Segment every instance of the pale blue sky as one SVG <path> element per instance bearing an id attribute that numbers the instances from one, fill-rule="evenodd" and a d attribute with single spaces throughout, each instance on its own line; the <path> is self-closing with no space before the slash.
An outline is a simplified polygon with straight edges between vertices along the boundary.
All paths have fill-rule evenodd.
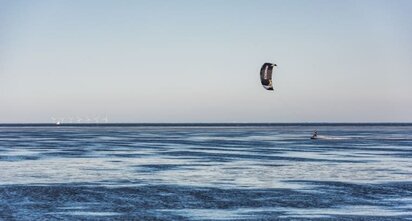
<path id="1" fill-rule="evenodd" d="M 412 122 L 412 1 L 257 1 L 253 0 L 155 1 L 22 1 L 0 0 L 0 123 L 49 122 L 51 117 L 98 116 L 108 115 L 110 122 L 371 122 Z M 275 92 L 265 91 L 259 81 L 259 68 L 265 61 L 279 64 L 274 76 Z"/>

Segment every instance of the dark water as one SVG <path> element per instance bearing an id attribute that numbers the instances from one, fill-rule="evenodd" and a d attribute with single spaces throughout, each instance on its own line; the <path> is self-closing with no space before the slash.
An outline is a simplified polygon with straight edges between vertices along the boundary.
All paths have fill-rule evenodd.
<path id="1" fill-rule="evenodd" d="M 242 220 L 412 220 L 412 125 L 304 125 L 227 125 L 223 126 L 209 125 L 170 126 L 163 125 L 71 127 L 43 126 L 0 126 L 0 220 Z M 323 139 L 313 140 L 308 139 L 315 128 Z"/>

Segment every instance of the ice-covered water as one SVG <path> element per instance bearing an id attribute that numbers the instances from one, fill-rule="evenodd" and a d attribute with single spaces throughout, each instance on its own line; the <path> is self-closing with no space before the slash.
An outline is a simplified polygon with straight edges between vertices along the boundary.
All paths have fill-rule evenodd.
<path id="1" fill-rule="evenodd" d="M 30 126 L 26 125 L 0 126 L 0 220 L 146 220 L 318 220 L 412 220 L 412 124 L 328 125 L 286 124 L 281 125 L 161 125 L 61 126 Z M 308 139 L 315 128 L 322 139 L 312 140 Z"/>

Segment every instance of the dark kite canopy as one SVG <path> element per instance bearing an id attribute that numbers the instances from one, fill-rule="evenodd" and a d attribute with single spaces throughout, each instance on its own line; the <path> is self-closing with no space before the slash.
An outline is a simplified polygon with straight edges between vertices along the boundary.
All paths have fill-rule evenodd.
<path id="1" fill-rule="evenodd" d="M 260 75 L 261 83 L 263 87 L 267 90 L 273 90 L 273 84 L 272 79 L 273 67 L 278 65 L 270 63 L 264 63 L 261 68 Z"/>

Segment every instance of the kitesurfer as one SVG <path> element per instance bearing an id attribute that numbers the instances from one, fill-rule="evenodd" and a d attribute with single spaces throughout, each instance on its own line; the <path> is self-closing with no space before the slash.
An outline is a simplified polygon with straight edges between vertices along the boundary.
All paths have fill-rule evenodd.
<path id="1" fill-rule="evenodd" d="M 312 139 L 316 139 L 317 137 L 317 130 L 315 130 L 311 138 Z"/>

